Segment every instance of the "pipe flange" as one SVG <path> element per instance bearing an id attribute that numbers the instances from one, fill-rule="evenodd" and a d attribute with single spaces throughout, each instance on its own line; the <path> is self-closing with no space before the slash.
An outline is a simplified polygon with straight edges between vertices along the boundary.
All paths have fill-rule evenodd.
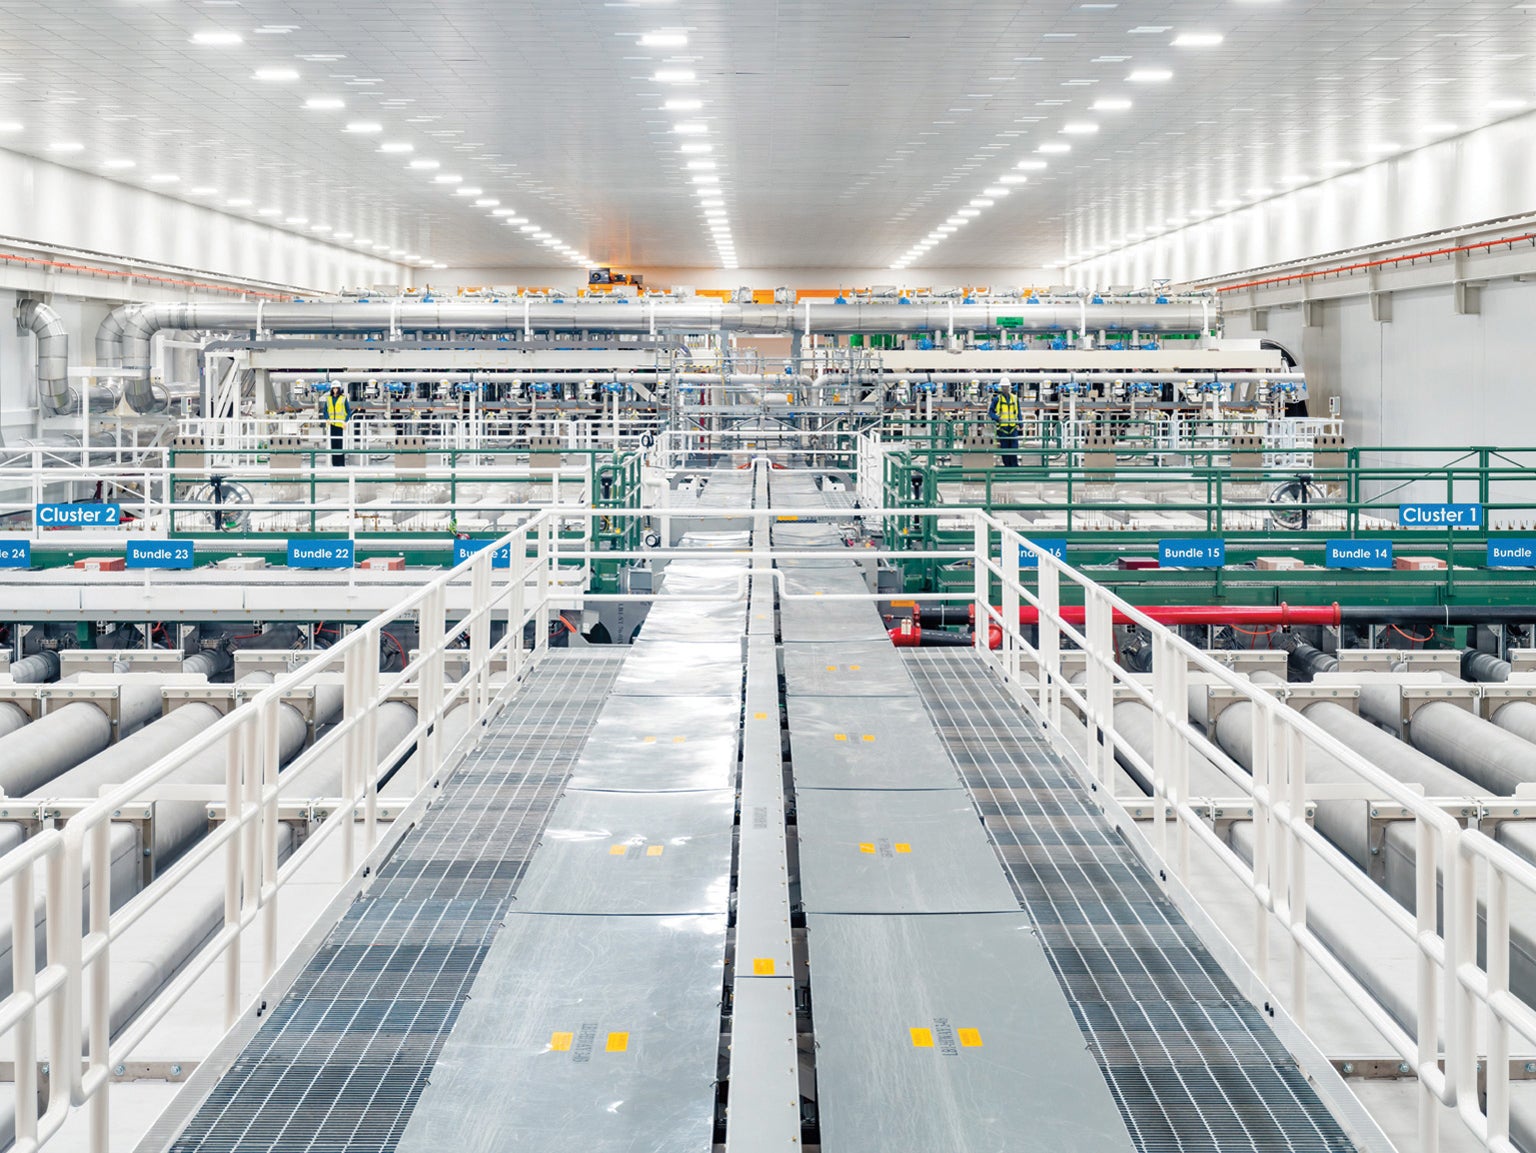
<path id="1" fill-rule="evenodd" d="M 178 708 L 193 704 L 204 704 L 216 710 L 222 715 L 228 715 L 239 703 L 239 695 L 235 685 L 169 686 L 162 690 L 162 715 L 167 716 Z"/>

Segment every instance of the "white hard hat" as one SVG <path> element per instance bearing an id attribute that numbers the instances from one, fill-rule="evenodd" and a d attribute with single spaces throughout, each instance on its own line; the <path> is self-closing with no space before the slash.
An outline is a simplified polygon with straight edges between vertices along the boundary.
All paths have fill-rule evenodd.
<path id="1" fill-rule="evenodd" d="M 1006 373 L 1001 375 L 998 381 L 998 387 L 1000 388 L 1011 387 L 1011 381 Z"/>

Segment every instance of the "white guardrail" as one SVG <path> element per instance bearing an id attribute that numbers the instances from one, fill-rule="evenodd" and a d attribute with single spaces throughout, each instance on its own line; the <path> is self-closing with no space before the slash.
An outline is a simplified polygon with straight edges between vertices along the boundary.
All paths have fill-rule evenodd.
<path id="1" fill-rule="evenodd" d="M 914 594 L 904 600 L 973 602 L 977 621 L 1000 630 L 998 649 L 980 626 L 974 652 L 1096 788 L 1096 802 L 1113 811 L 1116 754 L 1152 781 L 1154 817 L 1148 851 L 1174 882 L 1189 881 L 1191 848 L 1198 843 L 1235 875 L 1251 896 L 1256 938 L 1242 960 L 1293 1022 L 1306 1029 L 1308 965 L 1327 976 L 1421 1083 L 1419 1150 L 1436 1150 L 1441 1106 L 1455 1109 L 1487 1150 L 1514 1153 L 1509 1134 L 1511 1036 L 1536 1044 L 1536 1011 L 1509 990 L 1510 889 L 1536 893 L 1536 868 L 1391 777 L 1292 709 L 983 512 L 955 509 L 693 508 L 686 515 L 766 530 L 779 518 L 844 521 L 890 515 L 965 518 L 974 530 L 966 546 L 920 554 L 923 560 L 971 562 L 974 584 L 964 592 Z M 674 549 L 616 552 L 558 547 L 558 522 L 573 517 L 651 517 L 655 509 L 544 512 L 497 542 L 510 546 L 511 568 L 493 570 L 492 547 L 445 573 L 299 671 L 279 680 L 185 746 L 56 828 L 43 831 L 0 860 L 0 879 L 12 886 L 13 990 L 0 1001 L 0 1033 L 14 1049 L 17 1149 L 29 1153 L 58 1131 L 73 1110 L 91 1109 L 91 1151 L 106 1153 L 110 1070 L 124 1061 L 203 972 L 224 961 L 224 1021 L 233 1026 L 241 1011 L 240 954 L 253 935 L 265 981 L 277 970 L 278 911 L 284 886 L 328 837 L 342 837 L 341 870 L 348 878 L 377 841 L 377 776 L 355 768 L 378 763 L 376 708 L 405 689 L 419 692 L 418 723 L 386 760 L 420 746 L 417 788 L 426 785 L 474 739 L 443 749 L 438 725 L 458 704 L 471 710 L 473 734 L 498 700 L 491 664 L 505 660 L 510 686 L 545 645 L 555 605 L 654 599 L 559 590 L 567 562 L 675 558 L 740 563 L 738 550 Z M 230 818 L 116 912 L 110 910 L 108 834 L 114 812 L 143 799 L 197 753 L 222 743 L 230 750 L 224 805 Z M 116 1037 L 110 1036 L 111 943 L 219 853 L 224 864 L 225 923 L 153 1002 Z M 1311 826 L 1306 809 L 1319 790 L 1304 779 L 1307 749 L 1322 749 L 1356 776 L 1360 796 L 1390 801 L 1412 822 L 1417 848 L 1416 913 L 1409 912 Z M 345 754 L 343 801 L 290 859 L 277 860 L 278 805 L 303 773 L 277 773 L 276 712 L 284 698 L 339 670 L 345 683 L 344 719 L 318 748 Z M 1332 952 L 1309 919 L 1306 866 L 1314 858 L 1380 914 L 1415 951 L 1414 1028 L 1395 1018 L 1384 999 Z M 1192 669 L 1254 708 L 1254 766 L 1250 776 L 1189 723 L 1187 685 Z M 1251 864 L 1229 845 L 1188 795 L 1188 763 L 1197 753 L 1218 765 L 1253 814 L 1256 850 Z M 875 594 L 791 594 L 780 569 L 758 570 L 764 559 L 826 558 L 825 549 L 755 551 L 733 595 L 692 598 L 702 602 L 745 599 L 752 575 L 771 575 L 783 600 L 876 602 Z M 377 671 L 380 634 L 405 617 L 419 622 L 422 653 L 397 675 Z M 1151 681 L 1119 668 L 1112 631 L 1117 619 L 1141 626 L 1156 646 Z M 1156 717 L 1155 750 L 1150 762 L 1115 731 L 1116 697 L 1141 701 Z M 1278 921 L 1289 941 L 1287 981 L 1271 981 L 1270 926 Z M 466 678 L 449 688 L 444 677 L 445 654 L 467 633 L 470 661 Z M 40 873 L 47 918 L 46 963 L 36 964 L 32 917 Z M 462 621 L 445 622 L 446 589 L 468 579 L 472 604 Z M 1063 647 L 1069 643 L 1087 654 L 1087 683 L 1075 686 L 1063 673 Z M 1064 589 L 1085 600 L 1085 625 L 1075 628 L 1060 612 Z M 861 548 L 851 557 L 865 563 L 914 559 L 911 552 Z M 1063 713 L 1070 705 L 1086 720 L 1080 746 L 1063 736 Z M 38 1115 L 38 1060 L 54 1070 L 47 1109 Z M 1039 609 L 1035 641 L 1019 622 L 1021 603 Z M 1487 961 L 1478 961 L 1479 900 L 1486 909 Z M 1035 557 L 1031 586 L 1021 579 L 1021 549 Z M 491 645 L 492 618 L 509 622 L 504 640 Z M 1486 1062 L 1486 1104 L 1479 1096 L 1480 1062 Z M 527 623 L 535 623 L 533 649 L 522 643 Z"/>
<path id="2" fill-rule="evenodd" d="M 1190 845 L 1197 840 L 1238 877 L 1252 895 L 1257 933 L 1244 961 L 1300 1028 L 1307 1029 L 1307 961 L 1326 975 L 1417 1076 L 1421 1089 L 1418 1150 L 1429 1153 L 1439 1147 L 1439 1104 L 1455 1109 L 1486 1149 L 1513 1153 L 1510 1132 L 1510 1034 L 1536 1047 L 1536 1011 L 1509 991 L 1510 887 L 1536 894 L 1536 868 L 1474 828 L 1464 828 L 1445 811 L 1306 719 L 1303 713 L 1248 681 L 997 520 L 974 513 L 975 618 L 1001 629 L 1001 645 L 991 650 L 988 629 L 977 628 L 977 656 L 1000 673 L 1015 700 L 1045 725 L 1053 742 L 1101 786 L 1095 795 L 1113 805 L 1116 755 L 1137 768 L 1153 785 L 1152 849 L 1159 867 L 1182 883 L 1190 881 Z M 1308 748 L 1322 750 L 1355 775 L 1355 796 L 1399 805 L 1415 834 L 1415 913 L 1411 913 L 1314 828 L 1307 818 L 1308 800 L 1325 790 L 1309 788 L 1305 773 Z M 1308 918 L 1307 860 L 1324 864 L 1411 943 L 1417 966 L 1413 1030 L 1395 1018 L 1379 991 L 1371 989 L 1329 948 Z M 1196 671 L 1254 707 L 1251 775 L 1188 722 L 1188 676 Z M 1226 842 L 1189 796 L 1188 765 L 1193 754 L 1206 757 L 1228 777 L 1242 805 L 1252 804 L 1255 847 L 1251 864 Z M 1116 732 L 1113 711 L 1117 698 L 1138 700 L 1154 713 L 1154 754 L 1150 762 Z M 1118 665 L 1113 629 L 1118 620 L 1145 629 L 1155 647 L 1151 684 Z M 1283 925 L 1290 941 L 1288 988 L 1271 981 L 1269 929 L 1273 918 Z M 1063 641 L 1087 654 L 1087 683 L 1075 686 L 1062 672 Z M 1082 748 L 1067 748 L 1061 725 L 1064 701 L 1074 705 L 1085 721 Z M 1085 609 L 1082 629 L 1065 622 L 1059 610 L 1064 587 L 1081 595 Z M 1031 645 L 1018 621 L 1021 602 L 1040 610 L 1037 641 Z M 1035 589 L 1020 582 L 1020 557 L 1032 553 L 1038 564 Z M 1479 895 L 1487 908 L 1486 962 L 1478 962 Z M 1486 1104 L 1479 1097 L 1479 1072 L 1486 1068 Z M 992 581 L 1001 585 L 1001 606 L 992 604 Z M 1478 1054 L 1478 1036 L 1486 1038 L 1486 1054 Z"/>
<path id="3" fill-rule="evenodd" d="M 478 722 L 493 706 L 492 664 L 505 667 L 509 685 L 547 645 L 557 551 L 555 516 L 543 513 L 430 583 L 295 672 L 278 680 L 194 739 L 79 812 L 61 829 L 44 830 L 0 860 L 0 882 L 10 882 L 13 904 L 12 991 L 0 1001 L 0 1032 L 12 1049 L 15 1066 L 15 1150 L 30 1153 L 56 1134 L 75 1109 L 90 1108 L 90 1149 L 107 1153 L 111 1076 L 202 974 L 224 961 L 224 1024 L 232 1028 L 241 1012 L 241 954 L 251 937 L 260 953 L 263 984 L 278 968 L 278 903 L 285 887 L 329 838 L 340 837 L 343 882 L 378 843 L 378 771 L 359 771 L 359 766 L 394 765 L 415 746 L 418 793 L 473 742 L 472 735 L 445 749 L 440 726 L 450 711 L 464 706 Z M 145 798 L 198 754 L 221 745 L 229 750 L 223 822 L 124 906 L 112 912 L 109 837 L 115 813 Z M 115 1038 L 110 1035 L 112 945 L 159 903 L 177 900 L 182 884 L 222 853 L 224 866 L 225 922 L 145 1010 Z M 278 710 L 290 694 L 333 681 L 339 671 L 344 687 L 344 717 L 294 769 L 279 775 Z M 278 862 L 279 803 L 299 786 L 307 769 L 338 756 L 343 764 L 343 800 L 286 861 Z M 420 654 L 398 674 L 382 675 L 378 669 L 381 633 L 407 619 L 420 628 Z M 418 722 L 393 750 L 378 749 L 378 706 L 415 690 Z M 445 619 L 448 586 L 468 580 L 473 606 L 459 621 Z M 450 687 L 445 680 L 445 655 L 467 636 L 468 672 Z M 36 965 L 34 910 L 41 896 L 46 913 L 46 964 Z M 51 1068 L 47 1108 L 39 1113 L 38 1078 L 40 1060 Z M 493 617 L 508 627 L 500 642 L 491 644 Z M 496 551 L 509 549 L 509 568 L 493 568 Z M 524 647 L 525 626 L 533 622 L 533 648 Z"/>

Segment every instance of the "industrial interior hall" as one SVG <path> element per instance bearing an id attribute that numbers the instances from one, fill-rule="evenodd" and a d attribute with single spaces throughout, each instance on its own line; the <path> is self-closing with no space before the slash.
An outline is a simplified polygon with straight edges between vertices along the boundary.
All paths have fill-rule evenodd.
<path id="1" fill-rule="evenodd" d="M 0 565 L 0 1153 L 1536 1153 L 1536 131 L 1536 5 L 1508 0 L 807 1 L 0 0 Z"/>

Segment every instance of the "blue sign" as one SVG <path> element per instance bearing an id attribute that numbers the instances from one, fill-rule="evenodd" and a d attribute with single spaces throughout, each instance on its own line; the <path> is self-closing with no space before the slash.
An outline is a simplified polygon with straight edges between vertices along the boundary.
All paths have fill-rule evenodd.
<path id="1" fill-rule="evenodd" d="M 318 569 L 349 569 L 355 565 L 355 543 L 351 540 L 289 541 L 287 563 L 289 568 Z"/>
<path id="2" fill-rule="evenodd" d="M 1483 507 L 1478 504 L 1428 504 L 1402 504 L 1399 509 L 1399 524 L 1406 528 L 1427 527 L 1452 527 L 1475 528 L 1483 525 Z"/>
<path id="3" fill-rule="evenodd" d="M 1225 564 L 1225 540 L 1217 538 L 1197 538 L 1193 539 L 1167 539 L 1159 541 L 1159 566 L 1166 568 L 1222 568 Z"/>
<path id="4" fill-rule="evenodd" d="M 1488 541 L 1486 567 L 1490 568 L 1511 567 L 1536 567 L 1536 538 L 1512 538 Z"/>
<path id="5" fill-rule="evenodd" d="M 454 565 L 457 566 L 495 542 L 490 540 L 456 539 L 454 543 Z M 497 549 L 492 559 L 492 568 L 510 568 L 510 543 Z"/>
<path id="6" fill-rule="evenodd" d="M 30 550 L 31 546 L 29 541 L 0 541 L 0 568 L 29 568 L 31 564 Z"/>
<path id="7" fill-rule="evenodd" d="M 1393 567 L 1393 544 L 1389 541 L 1357 540 L 1331 540 L 1326 543 L 1325 558 L 1326 567 L 1342 569 L 1389 569 Z"/>
<path id="8" fill-rule="evenodd" d="M 35 507 L 35 524 L 39 529 L 54 528 L 115 527 L 122 525 L 121 506 L 114 504 L 40 504 Z"/>
<path id="9" fill-rule="evenodd" d="M 161 541 L 129 541 L 126 546 L 125 560 L 127 569 L 191 569 L 194 564 L 194 542 L 190 540 L 165 540 Z"/>
<path id="10" fill-rule="evenodd" d="M 1036 548 L 1062 562 L 1066 562 L 1067 541 L 1061 538 L 1025 538 Z M 1039 568 L 1039 556 L 1025 546 L 1020 544 L 1018 564 L 1020 568 Z"/>

